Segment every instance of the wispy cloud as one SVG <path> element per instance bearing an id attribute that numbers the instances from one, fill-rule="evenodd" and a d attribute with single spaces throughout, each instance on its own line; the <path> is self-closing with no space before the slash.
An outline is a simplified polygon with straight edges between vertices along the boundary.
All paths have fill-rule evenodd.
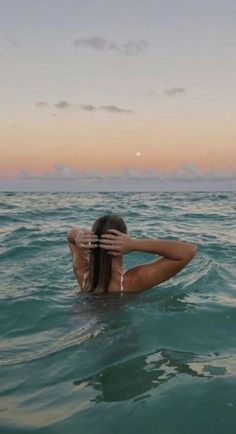
<path id="1" fill-rule="evenodd" d="M 146 49 L 148 45 L 147 41 L 142 39 L 134 41 L 132 40 L 128 40 L 124 42 L 119 44 L 113 41 L 111 41 L 99 36 L 92 36 L 90 37 L 84 37 L 78 38 L 74 40 L 74 46 L 76 49 L 83 48 L 87 48 L 102 52 L 107 51 L 114 51 L 120 54 L 130 56 L 137 55 L 143 53 Z"/>
<path id="2" fill-rule="evenodd" d="M 56 108 L 63 109 L 69 108 L 72 104 L 69 103 L 69 102 L 62 100 L 58 102 L 54 104 L 53 104 Z"/>
<path id="3" fill-rule="evenodd" d="M 22 170 L 17 177 L 23 179 L 60 180 L 58 179 L 67 180 L 80 179 L 97 180 L 101 179 L 106 180 L 115 180 L 113 179 L 122 180 L 155 180 L 161 183 L 166 183 L 204 181 L 210 182 L 215 181 L 225 181 L 236 180 L 236 171 L 220 171 L 216 170 L 204 171 L 196 165 L 189 163 L 184 165 L 176 171 L 159 172 L 152 168 L 137 169 L 130 167 L 125 167 L 120 171 L 111 171 L 103 174 L 100 170 L 92 169 L 94 170 L 80 171 L 76 170 L 62 163 L 55 163 L 52 170 L 53 171 L 41 173 L 30 172 L 26 170 Z"/>
<path id="4" fill-rule="evenodd" d="M 56 107 L 58 109 L 66 110 L 72 108 L 78 108 L 81 110 L 93 112 L 91 111 L 104 111 L 110 113 L 133 113 L 133 111 L 129 109 L 123 108 L 113 105 L 107 105 L 95 106 L 91 104 L 81 104 L 81 105 L 68 102 L 64 100 L 60 100 L 54 104 L 50 104 L 44 101 L 40 101 L 35 103 L 35 106 L 41 108 L 48 107 L 48 108 L 52 107 Z"/>
<path id="5" fill-rule="evenodd" d="M 165 92 L 168 97 L 172 97 L 177 95 L 186 93 L 186 88 L 180 87 L 171 87 L 173 88 L 169 88 L 165 90 Z"/>
<path id="6" fill-rule="evenodd" d="M 99 178 L 97 179 L 104 177 L 100 171 L 96 170 L 79 171 L 74 169 L 71 167 L 61 163 L 54 163 L 52 171 L 48 172 L 39 173 L 33 172 L 26 170 L 20 170 L 18 177 L 21 178 L 27 179 L 56 180 L 62 179 L 65 180 L 69 180 L 83 178 L 83 179 L 88 178 L 93 178 L 91 179 Z"/>
<path id="7" fill-rule="evenodd" d="M 80 106 L 82 110 L 89 111 L 93 111 L 97 110 L 97 107 L 93 106 L 95 105 L 89 104 L 85 104 Z"/>
<path id="8" fill-rule="evenodd" d="M 177 87 L 166 88 L 168 89 L 163 90 L 158 93 L 158 92 L 152 90 L 148 92 L 147 92 L 146 96 L 151 99 L 155 99 L 162 96 L 163 95 L 169 97 L 175 97 L 175 96 L 187 93 L 187 89 L 183 87 L 179 87 L 175 86 Z"/>
<path id="9" fill-rule="evenodd" d="M 39 101 L 35 103 L 36 107 L 48 107 L 51 106 L 47 103 L 43 101 Z"/>
<path id="10" fill-rule="evenodd" d="M 114 113 L 132 113 L 132 110 L 126 109 L 121 108 L 113 105 L 104 105 L 106 106 L 101 106 L 98 108 L 107 112 Z"/>

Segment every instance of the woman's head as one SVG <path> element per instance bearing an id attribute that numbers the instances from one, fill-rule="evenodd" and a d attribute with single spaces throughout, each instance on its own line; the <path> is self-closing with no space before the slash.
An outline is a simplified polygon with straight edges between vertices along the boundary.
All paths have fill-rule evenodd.
<path id="1" fill-rule="evenodd" d="M 108 288 L 111 276 L 112 266 L 112 255 L 108 254 L 106 250 L 102 249 L 99 246 L 91 251 L 90 260 L 90 284 L 89 291 L 92 292 L 99 293 L 106 292 Z M 102 234 L 106 233 L 108 229 L 116 229 L 123 233 L 127 233 L 127 227 L 123 219 L 117 214 L 113 213 L 109 213 L 96 219 L 92 227 L 92 231 L 100 238 Z"/>
<path id="2" fill-rule="evenodd" d="M 92 227 L 92 231 L 100 238 L 101 235 L 107 232 L 108 229 L 116 229 L 120 231 L 120 232 L 127 233 L 127 228 L 125 223 L 123 219 L 117 214 L 113 213 L 109 213 L 96 219 Z"/>

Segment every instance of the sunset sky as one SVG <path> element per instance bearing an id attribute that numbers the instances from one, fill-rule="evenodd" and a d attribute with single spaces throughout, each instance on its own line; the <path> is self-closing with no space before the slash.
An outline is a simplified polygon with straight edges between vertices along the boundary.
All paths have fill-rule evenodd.
<path id="1" fill-rule="evenodd" d="M 0 0 L 0 104 L 1 108 L 0 127 L 0 190 L 24 190 L 63 191 L 133 189 L 147 190 L 184 189 L 236 189 L 236 25 L 236 3 L 232 0 L 171 0 L 34 0 Z"/>

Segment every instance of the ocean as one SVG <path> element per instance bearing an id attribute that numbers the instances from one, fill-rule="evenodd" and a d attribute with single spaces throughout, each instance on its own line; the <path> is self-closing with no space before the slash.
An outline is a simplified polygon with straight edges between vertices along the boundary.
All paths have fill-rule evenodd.
<path id="1" fill-rule="evenodd" d="M 47 434 L 184 434 L 235 434 L 236 430 L 236 192 L 144 193 L 40 193 L 0 192 L 0 258 L 1 262 L 0 319 L 0 434 L 28 433 Z M 72 226 L 90 228 L 96 218 L 110 211 L 119 213 L 125 221 L 132 237 L 178 239 L 198 245 L 197 255 L 178 275 L 163 284 L 139 294 L 98 297 L 81 294 L 72 269 L 71 255 L 67 242 L 67 232 Z M 123 268 L 130 268 L 137 264 L 153 260 L 155 255 L 136 252 L 123 256 Z"/>

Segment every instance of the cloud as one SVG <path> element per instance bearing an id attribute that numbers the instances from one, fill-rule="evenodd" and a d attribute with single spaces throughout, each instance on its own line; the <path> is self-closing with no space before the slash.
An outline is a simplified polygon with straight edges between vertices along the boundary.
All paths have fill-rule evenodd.
<path id="1" fill-rule="evenodd" d="M 60 102 L 54 104 L 54 106 L 60 109 L 67 109 L 71 104 L 69 102 L 62 100 L 58 101 Z"/>
<path id="2" fill-rule="evenodd" d="M 147 47 L 147 41 L 143 40 L 143 39 L 135 41 L 130 40 L 123 42 L 125 43 L 117 44 L 116 42 L 108 40 L 99 36 L 92 36 L 90 37 L 86 37 L 78 38 L 74 40 L 74 46 L 76 49 L 83 48 L 87 48 L 92 49 L 98 51 L 114 51 L 121 54 L 131 56 L 140 54 L 144 52 Z"/>
<path id="3" fill-rule="evenodd" d="M 24 170 L 20 171 L 18 178 L 30 180 L 30 179 L 53 180 L 71 180 L 75 179 L 94 180 L 129 180 L 154 180 L 163 183 L 174 183 L 202 181 L 208 182 L 221 181 L 236 181 L 236 171 L 220 171 L 216 170 L 204 171 L 199 167 L 191 163 L 187 163 L 177 170 L 173 171 L 159 172 L 152 168 L 137 169 L 130 167 L 123 167 L 123 169 L 119 171 L 112 171 L 105 173 L 95 169 L 91 170 L 83 171 L 76 170 L 62 163 L 55 163 L 52 171 L 43 173 L 41 174 Z"/>
<path id="4" fill-rule="evenodd" d="M 166 95 L 170 97 L 171 97 L 181 94 L 186 93 L 186 88 L 180 87 L 171 87 L 173 88 L 169 88 L 165 90 Z"/>
<path id="5" fill-rule="evenodd" d="M 181 191 L 205 191 L 209 192 L 222 191 L 236 191 L 236 170 L 232 171 L 214 170 L 204 171 L 198 166 L 190 162 L 186 164 L 174 171 L 165 171 L 160 172 L 151 167 L 147 167 L 142 169 L 133 167 L 124 167 L 120 170 L 114 170 L 104 173 L 95 168 L 90 170 L 77 170 L 68 165 L 57 162 L 53 165 L 51 170 L 41 173 L 32 172 L 27 170 L 21 170 L 17 177 L 12 178 L 8 176 L 2 177 L 0 184 L 0 191 L 8 191 L 73 192 L 123 191 L 140 192 L 165 192 L 170 191 L 174 192 Z"/>
<path id="6" fill-rule="evenodd" d="M 88 105 L 82 105 L 80 106 L 82 110 L 89 111 L 93 111 L 97 110 L 97 106 L 96 108 L 95 106 L 91 104 L 86 104 Z"/>
<path id="7" fill-rule="evenodd" d="M 183 87 L 171 87 L 173 88 L 169 88 L 163 91 L 162 91 L 164 95 L 169 96 L 167 97 L 172 97 L 183 94 L 187 92 L 187 89 Z M 154 100 L 161 96 L 161 92 L 159 93 L 158 93 L 155 91 L 150 91 L 146 93 L 146 95 L 149 99 L 153 99 Z"/>
<path id="8" fill-rule="evenodd" d="M 76 48 L 83 47 L 87 48 L 91 48 L 95 50 L 99 50 L 101 51 L 107 49 L 109 45 L 108 40 L 107 42 L 104 38 L 97 36 L 91 36 L 93 37 L 88 37 L 78 38 L 75 40 L 74 41 L 74 45 Z"/>
<path id="9" fill-rule="evenodd" d="M 164 174 L 163 180 L 167 181 L 176 182 L 186 182 L 205 181 L 210 182 L 217 181 L 236 180 L 236 171 L 226 171 L 214 170 L 204 171 L 198 166 L 191 163 L 186 163 L 178 170 L 172 172 L 168 172 Z"/>
<path id="10" fill-rule="evenodd" d="M 61 179 L 66 180 L 70 180 L 84 178 L 102 178 L 103 176 L 100 171 L 97 170 L 79 171 L 72 168 L 71 167 L 61 163 L 54 163 L 52 171 L 40 173 L 30 172 L 27 170 L 20 170 L 18 177 L 22 179 L 26 179 L 30 180 L 34 179 L 47 180 L 57 180 Z"/>
<path id="11" fill-rule="evenodd" d="M 93 112 L 91 111 L 105 111 L 111 113 L 133 113 L 133 111 L 129 109 L 122 108 L 114 105 L 109 105 L 95 106 L 91 104 L 82 104 L 82 105 L 71 103 L 67 101 L 63 100 L 59 100 L 58 102 L 51 105 L 53 107 L 64 110 L 67 110 L 68 108 L 75 107 L 79 108 L 81 110 Z M 40 101 L 35 103 L 36 107 L 50 107 L 50 104 L 43 101 Z"/>
<path id="12" fill-rule="evenodd" d="M 103 110 L 104 110 L 111 113 L 132 113 L 132 110 L 120 108 L 116 106 L 112 105 L 108 105 L 106 106 L 101 106 L 100 109 Z"/>
<path id="13" fill-rule="evenodd" d="M 49 107 L 49 104 L 43 101 L 39 101 L 34 104 L 38 107 Z"/>
<path id="14" fill-rule="evenodd" d="M 132 113 L 133 111 L 129 109 L 126 109 L 122 108 L 112 105 L 107 105 L 99 106 L 97 107 L 91 104 L 86 104 L 88 105 L 80 105 L 81 110 L 90 111 L 102 110 L 111 113 Z"/>

